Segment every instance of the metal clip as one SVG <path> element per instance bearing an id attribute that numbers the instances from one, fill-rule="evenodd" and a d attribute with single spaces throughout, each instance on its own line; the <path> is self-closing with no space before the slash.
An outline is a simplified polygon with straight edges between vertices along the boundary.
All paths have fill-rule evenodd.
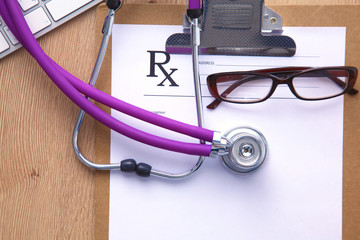
<path id="1" fill-rule="evenodd" d="M 262 56 L 293 56 L 296 51 L 296 45 L 293 39 L 287 36 L 280 35 L 282 32 L 282 17 L 274 11 L 264 5 L 264 0 L 206 0 L 204 3 L 204 14 L 199 20 L 201 27 L 201 44 L 199 50 L 200 54 L 219 55 L 239 55 Z M 190 25 L 184 17 L 183 22 L 185 33 L 173 34 L 167 39 L 166 46 L 166 52 L 174 54 L 189 54 L 191 47 L 190 45 L 191 41 L 188 31 Z"/>

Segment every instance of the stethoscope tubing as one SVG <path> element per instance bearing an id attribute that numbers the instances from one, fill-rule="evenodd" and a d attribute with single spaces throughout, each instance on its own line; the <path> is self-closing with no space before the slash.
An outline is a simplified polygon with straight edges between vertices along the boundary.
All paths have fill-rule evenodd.
<path id="1" fill-rule="evenodd" d="M 46 55 L 38 44 L 27 25 L 19 6 L 16 1 L 6 0 L 0 0 L 2 6 L 0 12 L 4 20 L 15 36 L 23 46 L 38 62 L 43 69 L 59 88 L 73 101 L 83 110 L 103 124 L 128 137 L 143 143 L 156 147 L 172 151 L 194 155 L 209 156 L 211 151 L 211 145 L 191 143 L 185 143 L 164 138 L 147 133 L 127 125 L 112 117 L 100 109 L 84 97 L 81 93 L 103 104 L 129 115 L 162 127 L 206 141 L 211 142 L 213 137 L 213 131 L 172 120 L 136 107 L 117 99 L 98 90 L 83 82 L 72 75 L 62 68 Z"/>
<path id="2" fill-rule="evenodd" d="M 113 24 L 114 20 L 114 15 L 116 10 L 112 9 L 108 9 L 108 14 L 105 20 L 104 26 L 102 31 L 103 35 L 98 55 L 89 84 L 92 86 L 94 86 L 97 80 L 105 55 L 108 44 L 111 34 Z M 73 136 L 72 140 L 74 151 L 76 155 L 81 162 L 87 166 L 97 170 L 104 170 L 121 169 L 122 163 L 111 163 L 103 164 L 94 162 L 86 158 L 82 153 L 79 148 L 78 143 L 78 135 L 80 131 L 85 113 L 81 108 L 73 131 Z M 205 157 L 203 156 L 199 156 L 198 161 L 190 168 L 185 171 L 179 172 L 172 172 L 151 168 L 150 175 L 162 177 L 166 178 L 171 179 L 183 178 L 191 175 L 196 172 L 203 162 Z M 194 69 L 194 79 L 195 83 L 199 83 L 200 81 L 197 69 Z M 198 111 L 200 106 L 202 111 L 201 104 L 199 106 L 199 101 L 201 102 L 201 96 L 197 92 L 196 96 L 197 106 Z M 198 125 L 202 127 L 202 113 L 198 114 Z M 197 54 L 193 54 L 193 61 L 198 64 Z M 198 46 L 194 46 L 194 51 L 198 50 Z M 195 89 L 198 88 L 199 90 L 199 84 L 197 84 L 198 86 L 195 85 Z M 193 66 L 197 67 L 197 64 L 193 64 Z M 203 144 L 203 139 L 199 141 Z"/>

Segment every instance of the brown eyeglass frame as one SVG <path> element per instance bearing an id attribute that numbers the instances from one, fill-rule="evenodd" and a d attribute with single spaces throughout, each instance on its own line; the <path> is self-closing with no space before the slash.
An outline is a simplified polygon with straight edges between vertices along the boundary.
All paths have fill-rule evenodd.
<path id="1" fill-rule="evenodd" d="M 358 71 L 356 67 L 346 66 L 342 66 L 338 67 L 322 67 L 318 68 L 304 67 L 292 67 L 278 68 L 266 69 L 251 71 L 227 72 L 212 74 L 207 77 L 207 84 L 210 94 L 216 99 L 206 107 L 209 109 L 215 109 L 222 101 L 240 104 L 249 104 L 262 102 L 271 97 L 279 84 L 287 84 L 292 93 L 298 98 L 303 100 L 312 101 L 324 100 L 339 96 L 347 93 L 353 96 L 359 92 L 354 88 L 358 74 Z M 304 98 L 298 95 L 293 85 L 293 80 L 296 76 L 315 71 L 330 71 L 331 69 L 332 72 L 337 70 L 346 71 L 349 73 L 349 77 L 347 86 L 342 93 L 333 96 L 315 99 L 310 99 Z M 220 78 L 222 83 L 223 82 L 235 80 L 240 80 L 239 75 L 242 76 L 246 75 L 259 76 L 263 76 L 272 79 L 273 81 L 272 87 L 267 96 L 257 101 L 249 102 L 241 102 L 231 101 L 224 98 L 243 82 L 240 81 L 233 84 L 221 94 L 219 94 L 216 85 Z M 330 72 L 328 77 L 342 87 L 345 83 L 332 74 Z M 284 77 L 275 76 L 280 74 L 285 74 L 287 75 Z M 251 82 L 251 79 L 247 80 Z"/>

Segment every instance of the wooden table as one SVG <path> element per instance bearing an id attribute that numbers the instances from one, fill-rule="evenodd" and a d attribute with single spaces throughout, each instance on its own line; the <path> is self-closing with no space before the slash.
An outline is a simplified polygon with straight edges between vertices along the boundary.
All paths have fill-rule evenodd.
<path id="1" fill-rule="evenodd" d="M 0 61 L 0 239 L 94 239 L 94 208 L 95 176 L 94 172 L 80 163 L 75 156 L 71 143 L 72 131 L 79 109 L 61 93 L 24 49 L 21 49 Z M 84 81 L 88 81 L 96 58 L 98 47 L 95 43 L 95 8 L 94 8 L 38 40 L 46 53 L 67 70 Z M 95 124 L 92 119 L 86 118 L 84 124 L 84 130 L 79 138 L 81 148 L 91 160 L 95 158 Z M 360 4 L 360 0 L 268 0 L 266 4 Z M 127 3 L 187 3 L 183 0 L 128 0 Z M 344 240 L 348 232 L 360 231 L 355 229 L 348 229 L 344 224 Z"/>

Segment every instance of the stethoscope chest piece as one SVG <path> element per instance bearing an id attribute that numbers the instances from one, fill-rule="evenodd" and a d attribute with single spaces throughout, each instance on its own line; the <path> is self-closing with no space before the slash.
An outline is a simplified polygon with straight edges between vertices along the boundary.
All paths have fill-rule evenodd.
<path id="1" fill-rule="evenodd" d="M 263 135 L 259 132 L 251 128 L 243 127 L 239 127 L 231 130 L 224 135 L 229 142 L 230 146 L 229 153 L 221 157 L 224 163 L 224 164 L 232 170 L 238 173 L 245 173 L 253 171 L 260 167 L 264 161 L 266 157 L 267 153 L 267 144 L 266 140 Z"/>

